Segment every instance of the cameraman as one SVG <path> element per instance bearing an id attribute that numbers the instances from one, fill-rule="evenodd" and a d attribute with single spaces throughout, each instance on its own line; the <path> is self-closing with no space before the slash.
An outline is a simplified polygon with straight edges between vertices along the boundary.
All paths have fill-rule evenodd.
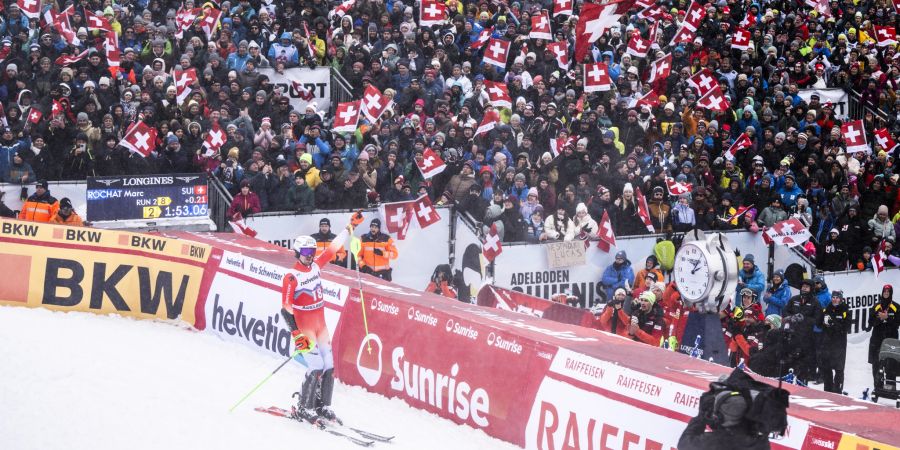
<path id="1" fill-rule="evenodd" d="M 457 292 L 450 283 L 452 282 L 452 274 L 449 265 L 445 264 L 441 264 L 436 267 L 430 281 L 425 290 L 427 292 L 437 294 L 452 299 L 457 299 Z"/>
<path id="2" fill-rule="evenodd" d="M 624 288 L 616 288 L 613 298 L 609 301 L 597 320 L 597 329 L 622 336 L 628 336 L 628 333 L 631 320 L 623 308 L 626 301 L 631 301 Z"/>
<path id="3" fill-rule="evenodd" d="M 651 291 L 645 291 L 633 302 L 631 320 L 628 330 L 628 335 L 634 340 L 639 341 L 654 346 L 658 346 L 663 336 L 663 330 L 664 324 L 662 308 L 657 303 L 656 295 Z"/>
<path id="4" fill-rule="evenodd" d="M 771 449 L 767 436 L 750 433 L 749 421 L 743 420 L 748 408 L 747 400 L 737 391 L 727 391 L 717 395 L 715 409 L 711 414 L 702 407 L 697 416 L 691 419 L 681 436 L 677 446 L 678 450 L 712 450 L 727 449 L 760 450 Z M 711 428 L 712 432 L 706 432 L 707 425 Z"/>

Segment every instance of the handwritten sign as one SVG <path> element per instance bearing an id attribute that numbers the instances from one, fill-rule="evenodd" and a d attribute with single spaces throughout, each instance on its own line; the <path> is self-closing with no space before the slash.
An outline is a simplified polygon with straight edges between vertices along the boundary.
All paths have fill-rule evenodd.
<path id="1" fill-rule="evenodd" d="M 547 250 L 548 260 L 548 265 L 550 269 L 554 269 L 582 265 L 586 263 L 586 257 L 584 241 L 578 240 L 573 241 L 559 242 L 544 244 Z"/>

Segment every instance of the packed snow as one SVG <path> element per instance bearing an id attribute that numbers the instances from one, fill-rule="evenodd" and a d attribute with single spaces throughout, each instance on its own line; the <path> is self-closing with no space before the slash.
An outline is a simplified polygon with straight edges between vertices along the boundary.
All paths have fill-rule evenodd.
<path id="1" fill-rule="evenodd" d="M 0 447 L 11 450 L 50 449 L 250 449 L 263 448 L 360 449 L 356 444 L 298 423 L 253 411 L 254 406 L 290 406 L 292 393 L 298 390 L 305 370 L 300 364 L 290 363 L 232 413 L 227 410 L 257 383 L 280 364 L 281 360 L 207 334 L 169 324 L 73 312 L 67 313 L 16 307 L 0 307 Z M 392 444 L 377 443 L 375 447 L 398 449 L 518 449 L 470 427 L 462 427 L 433 415 L 411 408 L 399 399 L 390 399 L 338 383 L 335 389 L 335 410 L 350 424 L 379 433 L 397 436 Z"/>

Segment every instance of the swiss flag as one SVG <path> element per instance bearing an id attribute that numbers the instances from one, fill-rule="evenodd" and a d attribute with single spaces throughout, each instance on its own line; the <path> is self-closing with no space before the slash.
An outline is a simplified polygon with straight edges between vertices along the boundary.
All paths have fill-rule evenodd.
<path id="1" fill-rule="evenodd" d="M 719 86 L 716 87 L 698 100 L 696 104 L 698 108 L 701 108 L 719 112 L 727 110 L 730 106 Z"/>
<path id="2" fill-rule="evenodd" d="M 233 217 L 231 218 L 230 223 L 232 229 L 250 237 L 256 237 L 258 232 L 246 225 L 243 217 L 239 212 Z"/>
<path id="3" fill-rule="evenodd" d="M 650 67 L 650 71 L 647 82 L 652 83 L 658 80 L 665 80 L 670 76 L 671 72 L 673 58 L 671 53 L 669 53 L 653 62 Z"/>
<path id="4" fill-rule="evenodd" d="M 673 42 L 677 44 L 682 43 L 693 43 L 696 33 L 688 28 L 687 28 L 686 24 L 682 24 L 675 36 Z"/>
<path id="5" fill-rule="evenodd" d="M 597 238 L 598 237 L 597 247 L 605 252 L 609 252 L 610 248 L 616 246 L 616 241 L 614 233 L 608 213 L 608 210 L 604 210 L 603 214 L 598 224 Z"/>
<path id="6" fill-rule="evenodd" d="M 551 26 L 548 12 L 544 10 L 538 14 L 531 17 L 531 29 L 529 34 L 529 38 L 534 39 L 540 39 L 551 40 L 552 38 Z"/>
<path id="7" fill-rule="evenodd" d="M 893 45 L 897 44 L 895 27 L 891 26 L 881 26 L 875 25 L 875 36 L 877 40 L 877 46 L 884 46 Z"/>
<path id="8" fill-rule="evenodd" d="M 812 237 L 807 228 L 796 218 L 788 218 L 790 219 L 775 223 L 771 228 L 767 229 L 764 233 L 775 245 L 785 245 L 789 247 L 793 247 L 799 245 L 808 240 Z"/>
<path id="9" fill-rule="evenodd" d="M 335 113 L 333 124 L 332 131 L 337 132 L 354 132 L 357 128 L 360 112 L 360 101 L 355 101 L 351 102 L 338 103 Z"/>
<path id="10" fill-rule="evenodd" d="M 292 89 L 296 93 L 298 97 L 307 102 L 312 101 L 315 96 L 314 93 L 301 82 L 296 80 L 290 80 Z"/>
<path id="11" fill-rule="evenodd" d="M 713 76 L 711 72 L 708 68 L 705 68 L 688 79 L 689 84 L 697 89 L 699 97 L 702 97 L 711 91 L 715 88 L 719 87 L 718 81 Z"/>
<path id="12" fill-rule="evenodd" d="M 546 45 L 546 49 L 552 52 L 555 57 L 558 67 L 564 70 L 568 70 L 569 66 L 569 62 L 567 44 L 566 42 L 553 42 Z"/>
<path id="13" fill-rule="evenodd" d="M 51 14 L 54 26 L 65 41 L 76 45 L 80 45 L 80 41 L 77 37 L 76 31 L 72 27 L 68 18 L 73 14 L 73 7 L 70 6 L 58 14 Z"/>
<path id="14" fill-rule="evenodd" d="M 653 108 L 658 107 L 660 103 L 659 98 L 655 91 L 651 89 L 651 90 L 636 100 L 635 99 L 634 104 L 628 107 L 639 107 L 643 105 L 647 105 Z"/>
<path id="15" fill-rule="evenodd" d="M 897 145 L 886 128 L 875 129 L 875 139 L 878 145 L 886 151 L 891 152 Z"/>
<path id="16" fill-rule="evenodd" d="M 423 27 L 429 27 L 433 25 L 438 25 L 446 23 L 448 19 L 447 7 L 444 3 L 437 0 L 422 0 L 420 7 L 420 25 Z"/>
<path id="17" fill-rule="evenodd" d="M 226 139 L 226 132 L 220 128 L 218 122 L 213 122 L 210 129 L 205 138 L 203 144 L 203 148 L 206 149 L 205 156 L 213 156 L 220 150 Z"/>
<path id="18" fill-rule="evenodd" d="M 500 120 L 499 113 L 493 109 L 489 109 L 484 111 L 485 112 L 482 120 L 476 131 L 474 136 L 476 137 L 484 133 L 486 133 L 492 130 L 499 124 Z"/>
<path id="19" fill-rule="evenodd" d="M 107 59 L 107 62 L 110 68 L 116 68 L 115 71 L 120 66 L 121 54 L 118 44 L 118 39 L 114 33 L 109 33 L 105 35 L 104 43 L 104 47 Z"/>
<path id="20" fill-rule="evenodd" d="M 864 152 L 868 152 L 869 148 L 867 144 L 864 125 L 862 120 L 854 120 L 856 121 L 845 122 L 842 124 L 841 129 L 842 135 L 846 144 L 846 149 L 847 153 Z"/>
<path id="21" fill-rule="evenodd" d="M 37 19 L 40 15 L 40 10 L 41 0 L 18 0 L 17 3 L 21 11 L 27 18 L 32 19 Z"/>
<path id="22" fill-rule="evenodd" d="M 377 121 L 381 116 L 394 102 L 389 98 L 384 96 L 378 88 L 370 84 L 364 92 L 362 101 L 361 102 L 361 108 L 363 113 L 368 120 L 373 123 Z"/>
<path id="23" fill-rule="evenodd" d="M 479 49 L 485 45 L 490 39 L 493 32 L 493 27 L 489 27 L 491 28 L 486 28 L 481 31 L 476 39 L 471 43 L 469 47 L 473 50 Z"/>
<path id="24" fill-rule="evenodd" d="M 752 146 L 752 142 L 746 132 L 739 135 L 724 154 L 725 158 L 733 161 L 737 152 L 741 150 L 749 148 Z"/>
<path id="25" fill-rule="evenodd" d="M 179 104 L 183 103 L 192 90 L 192 86 L 198 81 L 196 70 L 195 68 L 191 68 L 183 71 L 175 70 L 173 73 L 176 89 L 176 97 Z"/>
<path id="26" fill-rule="evenodd" d="M 306 41 L 307 51 L 310 57 L 314 60 L 316 57 L 316 50 L 313 39 L 312 40 L 312 35 L 308 29 L 307 23 L 308 22 L 304 21 L 302 22 L 305 36 L 307 37 Z"/>
<path id="27" fill-rule="evenodd" d="M 553 5 L 554 17 L 562 15 L 566 15 L 570 16 L 573 15 L 573 8 L 574 0 L 554 0 Z"/>
<path id="28" fill-rule="evenodd" d="M 550 139 L 549 143 L 550 145 L 550 150 L 553 157 L 557 156 L 564 150 L 566 146 L 575 144 L 576 140 L 574 136 L 570 136 L 567 138 L 558 138 Z"/>
<path id="29" fill-rule="evenodd" d="M 389 203 L 382 204 L 381 209 L 384 220 L 385 227 L 388 233 L 396 234 L 400 241 L 405 238 L 413 213 L 415 200 Z"/>
<path id="30" fill-rule="evenodd" d="M 28 116 L 28 121 L 33 124 L 35 124 L 39 123 L 42 117 L 42 113 L 39 109 L 32 108 L 29 113 Z"/>
<path id="31" fill-rule="evenodd" d="M 893 0 L 893 4 L 896 12 L 899 14 L 900 14 L 900 0 Z"/>
<path id="32" fill-rule="evenodd" d="M 640 188 L 635 188 L 635 199 L 637 200 L 638 208 L 638 214 L 647 229 L 651 233 L 655 233 L 650 217 L 649 210 L 646 200 L 645 196 L 641 192 Z"/>
<path id="33" fill-rule="evenodd" d="M 113 33 L 113 30 L 109 21 L 102 15 L 98 15 L 94 13 L 87 9 L 85 9 L 84 12 L 88 30 L 93 31 L 101 31 L 109 33 Z"/>
<path id="34" fill-rule="evenodd" d="M 484 80 L 485 87 L 491 103 L 494 107 L 512 108 L 511 98 L 509 94 L 507 84 L 500 82 L 495 82 L 487 80 Z"/>
<path id="35" fill-rule="evenodd" d="M 575 63 L 581 63 L 587 54 L 591 44 L 599 39 L 612 25 L 617 24 L 619 20 L 634 4 L 634 0 L 613 0 L 603 4 L 583 3 L 575 32 L 576 39 L 575 52 Z"/>
<path id="36" fill-rule="evenodd" d="M 665 14 L 665 10 L 662 6 L 653 4 L 654 5 L 649 5 L 637 13 L 636 17 L 639 19 L 643 19 L 648 21 L 655 22 Z"/>
<path id="37" fill-rule="evenodd" d="M 669 194 L 675 196 L 679 196 L 683 194 L 692 192 L 692 184 L 685 182 L 677 182 L 674 178 L 670 177 L 666 177 L 665 181 L 667 188 Z"/>
<path id="38" fill-rule="evenodd" d="M 414 206 L 415 216 L 421 229 L 423 229 L 431 225 L 440 221 L 440 216 L 427 195 L 423 195 L 414 201 Z"/>
<path id="39" fill-rule="evenodd" d="M 704 6 L 699 3 L 695 0 L 691 4 L 686 14 L 683 25 L 692 31 L 696 32 L 700 26 L 701 23 L 706 14 L 706 10 Z"/>
<path id="40" fill-rule="evenodd" d="M 415 162 L 422 174 L 424 179 L 429 179 L 443 172 L 446 167 L 444 162 L 437 153 L 430 148 L 424 148 L 422 162 L 414 158 Z"/>
<path id="41" fill-rule="evenodd" d="M 746 29 L 754 26 L 757 21 L 757 17 L 748 10 L 747 13 L 742 21 L 738 23 L 738 27 L 741 28 Z"/>
<path id="42" fill-rule="evenodd" d="M 157 129 L 147 126 L 143 121 L 139 121 L 132 125 L 119 144 L 133 152 L 143 157 L 148 157 L 155 148 L 155 144 L 157 136 Z"/>
<path id="43" fill-rule="evenodd" d="M 202 12 L 202 8 L 185 9 L 181 6 L 176 13 L 175 21 L 176 25 L 176 30 L 175 37 L 181 39 L 184 31 L 188 30 L 196 19 Z"/>
<path id="44" fill-rule="evenodd" d="M 880 273 L 884 271 L 884 260 L 887 259 L 887 255 L 885 253 L 885 245 L 886 239 L 880 242 L 878 248 L 877 252 L 873 253 L 871 258 L 874 274 L 875 272 L 876 279 Z"/>
<path id="45" fill-rule="evenodd" d="M 497 66 L 501 68 L 505 68 L 508 58 L 510 45 L 510 41 L 503 40 L 501 39 L 491 38 L 488 43 L 484 53 L 483 62 Z"/>
<path id="46" fill-rule="evenodd" d="M 642 39 L 639 33 L 634 33 L 628 43 L 626 53 L 639 58 L 645 58 L 652 42 L 648 39 L 649 40 Z"/>
<path id="47" fill-rule="evenodd" d="M 732 48 L 740 50 L 748 50 L 750 47 L 751 34 L 748 30 L 741 28 L 736 28 L 732 36 Z"/>
<path id="48" fill-rule="evenodd" d="M 214 8 L 209 8 L 206 15 L 201 21 L 201 27 L 207 37 L 207 40 L 212 40 L 213 35 L 218 27 L 219 21 L 222 15 L 222 11 Z"/>
<path id="49" fill-rule="evenodd" d="M 609 75 L 607 65 L 604 63 L 585 63 L 583 74 L 584 78 L 584 92 L 593 92 L 608 91 L 611 89 L 612 81 Z"/>
<path id="50" fill-rule="evenodd" d="M 346 0 L 333 10 L 334 14 L 338 17 L 343 17 L 355 4 L 357 0 Z"/>
<path id="51" fill-rule="evenodd" d="M 65 108 L 61 102 L 57 100 L 54 99 L 52 104 L 51 111 L 51 118 L 55 117 L 65 112 Z"/>
<path id="52" fill-rule="evenodd" d="M 494 261 L 496 257 L 502 253 L 502 247 L 501 240 L 497 231 L 496 223 L 492 224 L 488 233 L 484 236 L 482 248 L 484 257 L 490 262 Z"/>
<path id="53" fill-rule="evenodd" d="M 59 66 L 65 67 L 69 65 L 73 64 L 82 60 L 87 56 L 88 50 L 86 50 L 76 55 L 72 55 L 64 54 L 59 57 L 55 60 L 55 64 Z"/>

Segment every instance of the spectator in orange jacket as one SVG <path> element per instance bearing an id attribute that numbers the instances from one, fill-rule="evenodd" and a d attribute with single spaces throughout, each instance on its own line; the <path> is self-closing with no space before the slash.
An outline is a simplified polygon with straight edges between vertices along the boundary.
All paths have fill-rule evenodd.
<path id="1" fill-rule="evenodd" d="M 628 336 L 629 327 L 631 320 L 623 308 L 624 303 L 628 300 L 625 288 L 619 288 L 614 291 L 614 296 L 606 305 L 597 321 L 597 329 L 622 336 Z"/>
<path id="2" fill-rule="evenodd" d="M 47 180 L 39 180 L 35 189 L 35 193 L 28 197 L 26 201 L 23 205 L 18 217 L 20 219 L 48 223 L 56 215 L 59 209 L 59 201 L 51 195 L 49 191 L 49 186 Z"/>
<path id="3" fill-rule="evenodd" d="M 650 254 L 645 261 L 645 267 L 635 274 L 634 291 L 643 290 L 647 290 L 646 281 L 648 274 L 655 274 L 654 282 L 663 281 L 664 276 L 659 267 L 657 256 Z M 634 294 L 639 296 L 639 291 Z"/>
<path id="4" fill-rule="evenodd" d="M 395 260 L 398 256 L 398 252 L 391 237 L 387 234 L 381 233 L 381 223 L 380 219 L 376 218 L 370 222 L 370 232 L 363 235 L 361 239 L 360 262 L 360 272 L 371 274 L 388 281 L 392 281 L 392 269 L 390 266 L 390 260 Z"/>
<path id="5" fill-rule="evenodd" d="M 82 219 L 75 210 L 69 198 L 62 198 L 59 202 L 59 207 L 57 213 L 50 219 L 49 223 L 73 226 L 83 226 L 85 225 Z"/>

